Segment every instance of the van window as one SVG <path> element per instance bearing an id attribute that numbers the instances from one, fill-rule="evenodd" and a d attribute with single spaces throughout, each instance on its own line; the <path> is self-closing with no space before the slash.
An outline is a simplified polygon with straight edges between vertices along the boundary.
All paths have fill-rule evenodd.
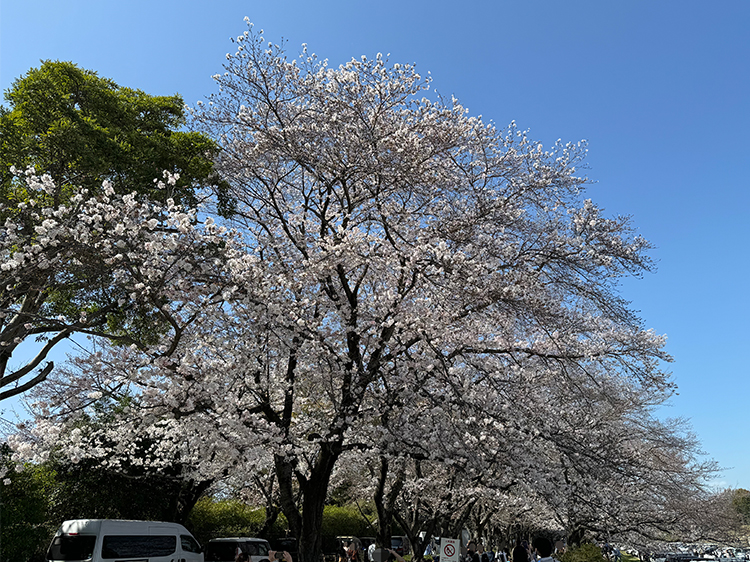
<path id="1" fill-rule="evenodd" d="M 182 550 L 188 552 L 197 553 L 201 552 L 200 546 L 197 542 L 192 536 L 186 535 L 180 535 L 181 543 Z"/>
<path id="2" fill-rule="evenodd" d="M 167 556 L 173 554 L 176 550 L 176 536 L 159 536 L 155 535 L 149 536 L 141 535 L 135 536 L 112 535 L 103 537 L 102 558 L 107 559 L 119 558 Z"/>
<path id="3" fill-rule="evenodd" d="M 58 560 L 62 561 L 69 560 L 83 560 L 92 558 L 96 540 L 96 535 L 78 535 L 76 536 L 55 536 L 47 554 L 47 560 Z"/>

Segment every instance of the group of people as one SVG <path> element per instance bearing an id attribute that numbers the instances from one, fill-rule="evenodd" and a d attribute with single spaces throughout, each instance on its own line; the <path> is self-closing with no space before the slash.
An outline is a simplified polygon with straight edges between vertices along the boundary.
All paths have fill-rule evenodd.
<path id="1" fill-rule="evenodd" d="M 608 561 L 616 562 L 620 562 L 622 556 L 621 552 L 618 547 L 611 545 L 606 541 L 602 548 L 602 553 Z"/>
<path id="2" fill-rule="evenodd" d="M 367 548 L 366 560 L 362 560 L 362 551 L 358 544 L 354 542 L 351 542 L 342 544 L 342 551 L 339 555 L 338 562 L 405 562 L 404 558 L 398 554 L 394 549 L 380 549 L 386 556 L 377 556 L 376 551 L 378 550 L 374 543 Z"/>
<path id="3" fill-rule="evenodd" d="M 282 560 L 285 562 L 293 562 L 292 558 L 289 552 L 283 551 L 284 552 L 278 551 L 269 550 L 268 557 L 269 562 L 281 562 Z M 236 554 L 235 558 L 235 562 L 252 562 L 250 553 L 245 552 L 241 551 Z"/>
<path id="4" fill-rule="evenodd" d="M 553 543 L 545 537 L 537 537 L 532 542 L 530 548 L 526 541 L 522 541 L 513 548 L 510 560 L 508 560 L 507 553 L 502 551 L 498 555 L 490 554 L 485 551 L 481 542 L 470 541 L 467 546 L 467 554 L 463 562 L 509 562 L 556 562 L 552 555 L 554 551 Z M 360 549 L 352 542 L 347 545 L 343 545 L 343 552 L 338 562 L 363 562 L 360 558 Z M 291 555 L 287 552 L 275 551 L 271 550 L 268 554 L 268 562 L 293 562 Z M 235 562 L 252 562 L 249 554 L 245 552 L 238 552 L 235 558 Z M 399 562 L 405 562 L 404 558 L 391 549 L 385 549 L 390 555 L 389 559 Z"/>
<path id="5" fill-rule="evenodd" d="M 545 537 L 536 537 L 530 545 L 525 541 L 520 542 L 515 546 L 510 554 L 504 550 L 495 555 L 485 551 L 481 542 L 470 541 L 467 546 L 467 554 L 464 562 L 555 562 L 553 555 L 555 547 L 549 539 Z"/>

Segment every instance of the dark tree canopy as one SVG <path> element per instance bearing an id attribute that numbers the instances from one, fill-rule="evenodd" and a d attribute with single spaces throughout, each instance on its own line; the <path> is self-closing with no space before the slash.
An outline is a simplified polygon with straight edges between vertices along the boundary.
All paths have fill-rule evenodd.
<path id="1" fill-rule="evenodd" d="M 32 68 L 4 93 L 9 106 L 0 108 L 0 179 L 3 199 L 13 201 L 14 187 L 19 187 L 10 170 L 12 166 L 22 171 L 33 165 L 37 172 L 51 175 L 61 193 L 76 186 L 97 190 L 104 179 L 111 181 L 115 191 L 128 193 L 136 190 L 159 202 L 170 196 L 179 202 L 195 204 L 194 188 L 200 185 L 216 185 L 220 183 L 213 169 L 212 159 L 218 150 L 214 142 L 201 133 L 178 130 L 184 123 L 184 104 L 181 96 L 153 96 L 136 89 L 126 88 L 70 62 L 43 61 L 39 68 Z M 173 189 L 166 192 L 155 187 L 154 178 L 161 178 L 165 170 L 180 176 Z"/>

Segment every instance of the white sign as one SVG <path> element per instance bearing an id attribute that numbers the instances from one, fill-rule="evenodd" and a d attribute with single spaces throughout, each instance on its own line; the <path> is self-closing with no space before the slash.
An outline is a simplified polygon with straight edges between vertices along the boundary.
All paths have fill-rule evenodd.
<path id="1" fill-rule="evenodd" d="M 441 537 L 440 550 L 440 562 L 459 562 L 460 546 L 460 541 L 457 539 L 450 539 Z"/>

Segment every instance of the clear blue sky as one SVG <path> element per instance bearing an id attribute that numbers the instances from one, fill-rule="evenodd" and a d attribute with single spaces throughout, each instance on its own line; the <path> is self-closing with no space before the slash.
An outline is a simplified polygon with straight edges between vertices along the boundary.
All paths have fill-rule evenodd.
<path id="1" fill-rule="evenodd" d="M 431 71 L 437 91 L 458 97 L 471 111 L 504 126 L 513 119 L 540 142 L 589 139 L 589 176 L 597 181 L 588 194 L 611 214 L 632 215 L 639 232 L 654 243 L 658 272 L 623 284 L 622 290 L 649 327 L 668 335 L 668 350 L 677 360 L 671 367 L 680 390 L 663 413 L 688 417 L 706 452 L 726 468 L 718 484 L 750 488 L 750 372 L 745 356 L 750 350 L 748 279 L 750 251 L 750 134 L 750 2 L 746 0 L 705 1 L 499 0 L 471 1 L 246 0 L 242 1 L 156 0 L 0 0 L 0 87 L 4 92 L 13 80 L 44 59 L 69 60 L 124 85 L 162 96 L 179 92 L 190 106 L 215 90 L 210 76 L 221 71 L 225 53 L 235 50 L 228 39 L 244 32 L 246 15 L 275 42 L 286 39 L 290 53 L 296 56 L 301 42 L 334 65 L 363 54 L 390 53 L 392 62 L 415 62 L 422 73 Z"/>

